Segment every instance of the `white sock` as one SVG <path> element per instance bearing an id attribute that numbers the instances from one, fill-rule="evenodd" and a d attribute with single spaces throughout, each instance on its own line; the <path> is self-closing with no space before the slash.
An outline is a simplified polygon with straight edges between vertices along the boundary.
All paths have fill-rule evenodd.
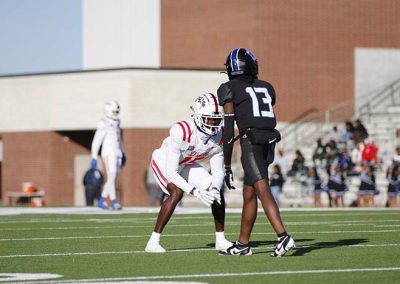
<path id="1" fill-rule="evenodd" d="M 225 240 L 225 238 L 224 231 L 220 232 L 215 232 L 216 238 L 216 240 Z"/>
<path id="2" fill-rule="evenodd" d="M 151 236 L 149 241 L 153 243 L 159 243 L 161 234 L 156 232 L 153 232 Z"/>

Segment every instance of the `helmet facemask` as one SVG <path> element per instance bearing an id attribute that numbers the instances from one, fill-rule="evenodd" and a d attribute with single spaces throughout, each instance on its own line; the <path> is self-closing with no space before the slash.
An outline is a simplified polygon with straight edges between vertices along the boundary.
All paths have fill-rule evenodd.
<path id="1" fill-rule="evenodd" d="M 106 102 L 104 106 L 104 110 L 105 116 L 109 118 L 114 120 L 118 119 L 119 114 L 120 110 L 120 108 L 119 104 L 115 101 L 111 100 L 113 101 L 110 101 Z"/>
<path id="2" fill-rule="evenodd" d="M 199 96 L 196 100 L 191 108 L 194 113 L 194 120 L 197 127 L 203 132 L 208 135 L 212 136 L 217 134 L 220 130 L 223 124 L 223 114 L 222 107 L 218 105 L 218 102 L 215 95 L 209 93 Z"/>

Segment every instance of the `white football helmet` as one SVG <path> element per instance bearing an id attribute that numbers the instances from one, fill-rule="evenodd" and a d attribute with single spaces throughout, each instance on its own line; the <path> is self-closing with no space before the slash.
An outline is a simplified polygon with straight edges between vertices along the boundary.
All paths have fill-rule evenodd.
<path id="1" fill-rule="evenodd" d="M 218 103 L 217 97 L 211 93 L 203 94 L 196 98 L 191 108 L 194 113 L 194 120 L 198 128 L 203 132 L 209 135 L 216 135 L 221 128 L 223 124 L 223 109 Z"/>
<path id="2" fill-rule="evenodd" d="M 118 117 L 120 111 L 120 107 L 117 101 L 111 100 L 112 101 L 107 101 L 104 105 L 104 112 L 106 117 L 116 120 Z"/>

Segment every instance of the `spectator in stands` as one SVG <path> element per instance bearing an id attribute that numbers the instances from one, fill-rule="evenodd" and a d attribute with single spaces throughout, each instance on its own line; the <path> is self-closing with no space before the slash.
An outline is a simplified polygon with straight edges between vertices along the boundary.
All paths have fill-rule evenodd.
<path id="1" fill-rule="evenodd" d="M 361 156 L 362 146 L 363 146 L 362 143 L 355 143 L 355 145 L 353 149 L 351 150 L 351 154 L 350 156 L 352 161 L 354 165 L 353 170 L 353 172 L 355 175 L 361 173 L 362 167 L 361 168 L 362 162 Z"/>
<path id="2" fill-rule="evenodd" d="M 339 150 L 335 141 L 334 140 L 330 140 L 326 145 L 326 151 L 327 167 L 337 162 L 339 158 Z"/>
<path id="3" fill-rule="evenodd" d="M 287 168 L 288 170 L 287 164 L 286 157 L 285 157 L 283 149 L 279 148 L 278 147 L 273 164 L 275 164 L 279 165 L 282 175 L 284 179 L 287 177 Z"/>
<path id="4" fill-rule="evenodd" d="M 397 196 L 399 195 L 400 191 L 400 164 L 396 163 L 394 163 L 388 168 L 387 172 L 388 186 L 388 195 L 387 206 L 390 207 L 397 207 Z"/>
<path id="5" fill-rule="evenodd" d="M 400 129 L 399 127 L 396 131 L 396 139 L 395 143 L 396 147 L 400 147 Z"/>
<path id="6" fill-rule="evenodd" d="M 358 206 L 369 207 L 373 207 L 374 205 L 374 197 L 375 193 L 377 190 L 375 180 L 375 176 L 372 169 L 372 166 L 368 165 L 365 165 L 360 176 L 361 182 L 359 187 L 358 200 Z"/>
<path id="7" fill-rule="evenodd" d="M 280 207 L 280 203 L 279 196 L 282 191 L 283 185 L 285 181 L 279 165 L 278 164 L 274 164 L 273 167 L 273 171 L 270 177 L 270 186 L 271 192 L 275 200 L 278 207 Z"/>
<path id="8" fill-rule="evenodd" d="M 334 125 L 331 130 L 328 134 L 328 141 L 333 140 L 336 144 L 340 143 L 341 139 L 341 135 L 338 130 L 337 125 Z"/>
<path id="9" fill-rule="evenodd" d="M 344 194 L 348 189 L 348 187 L 346 183 L 345 177 L 341 171 L 339 166 L 337 163 L 333 163 L 329 168 L 329 179 L 327 185 L 327 190 L 328 190 L 334 206 L 338 207 L 342 207 L 344 206 L 343 199 Z"/>
<path id="10" fill-rule="evenodd" d="M 323 139 L 319 138 L 317 140 L 317 145 L 315 149 L 312 157 L 313 161 L 313 163 L 320 167 L 324 167 L 326 164 L 326 148 L 324 144 L 323 146 L 322 140 Z"/>
<path id="11" fill-rule="evenodd" d="M 363 142 L 369 135 L 367 130 L 363 124 L 362 123 L 360 119 L 356 119 L 354 123 L 354 139 L 356 143 Z"/>
<path id="12" fill-rule="evenodd" d="M 354 146 L 354 132 L 355 130 L 353 125 L 351 121 L 346 121 L 345 124 L 345 129 L 341 136 L 341 140 L 346 147 L 350 149 Z"/>
<path id="13" fill-rule="evenodd" d="M 346 147 L 342 147 L 340 150 L 339 159 L 338 158 L 338 163 L 343 173 L 344 173 L 347 175 L 353 175 L 353 164 L 351 160 L 351 158 Z"/>
<path id="14" fill-rule="evenodd" d="M 324 187 L 322 183 L 321 179 L 318 173 L 318 169 L 315 167 L 309 167 L 308 170 L 308 176 L 310 180 L 311 185 L 313 186 L 314 198 L 314 206 L 317 207 L 322 207 L 321 201 L 320 197 Z"/>
<path id="15" fill-rule="evenodd" d="M 305 173 L 306 168 L 305 167 L 305 159 L 302 153 L 298 148 L 295 152 L 295 156 L 296 155 L 294 159 L 290 170 L 288 174 L 290 176 L 304 175 Z"/>
<path id="16" fill-rule="evenodd" d="M 377 166 L 378 162 L 378 147 L 376 146 L 371 138 L 367 138 L 364 142 L 364 146 L 362 149 L 361 153 L 361 157 L 362 165 L 366 165 L 364 164 L 375 166 L 373 167 Z"/>

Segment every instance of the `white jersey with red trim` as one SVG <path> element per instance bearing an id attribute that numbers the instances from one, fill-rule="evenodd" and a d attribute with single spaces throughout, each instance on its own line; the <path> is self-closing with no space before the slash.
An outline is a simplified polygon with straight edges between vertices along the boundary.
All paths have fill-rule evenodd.
<path id="1" fill-rule="evenodd" d="M 188 193 L 192 190 L 194 186 L 189 184 L 179 173 L 186 165 L 201 164 L 209 160 L 212 178 L 211 186 L 221 189 L 223 185 L 224 174 L 223 165 L 222 136 L 222 129 L 216 135 L 210 136 L 199 130 L 196 125 L 193 118 L 190 119 L 178 122 L 170 128 L 170 134 L 163 142 L 160 148 L 155 150 L 152 155 L 153 160 L 152 165 L 154 171 L 160 173 L 156 176 L 164 180 L 160 182 L 164 185 L 170 182 L 175 184 L 179 188 Z"/>
<path id="2" fill-rule="evenodd" d="M 123 146 L 121 138 L 120 120 L 116 118 L 116 120 L 104 117 L 97 122 L 97 127 L 96 132 L 93 139 L 91 148 L 92 158 L 97 158 L 100 147 L 102 147 L 101 154 L 102 157 L 109 156 L 122 157 L 123 150 Z"/>

